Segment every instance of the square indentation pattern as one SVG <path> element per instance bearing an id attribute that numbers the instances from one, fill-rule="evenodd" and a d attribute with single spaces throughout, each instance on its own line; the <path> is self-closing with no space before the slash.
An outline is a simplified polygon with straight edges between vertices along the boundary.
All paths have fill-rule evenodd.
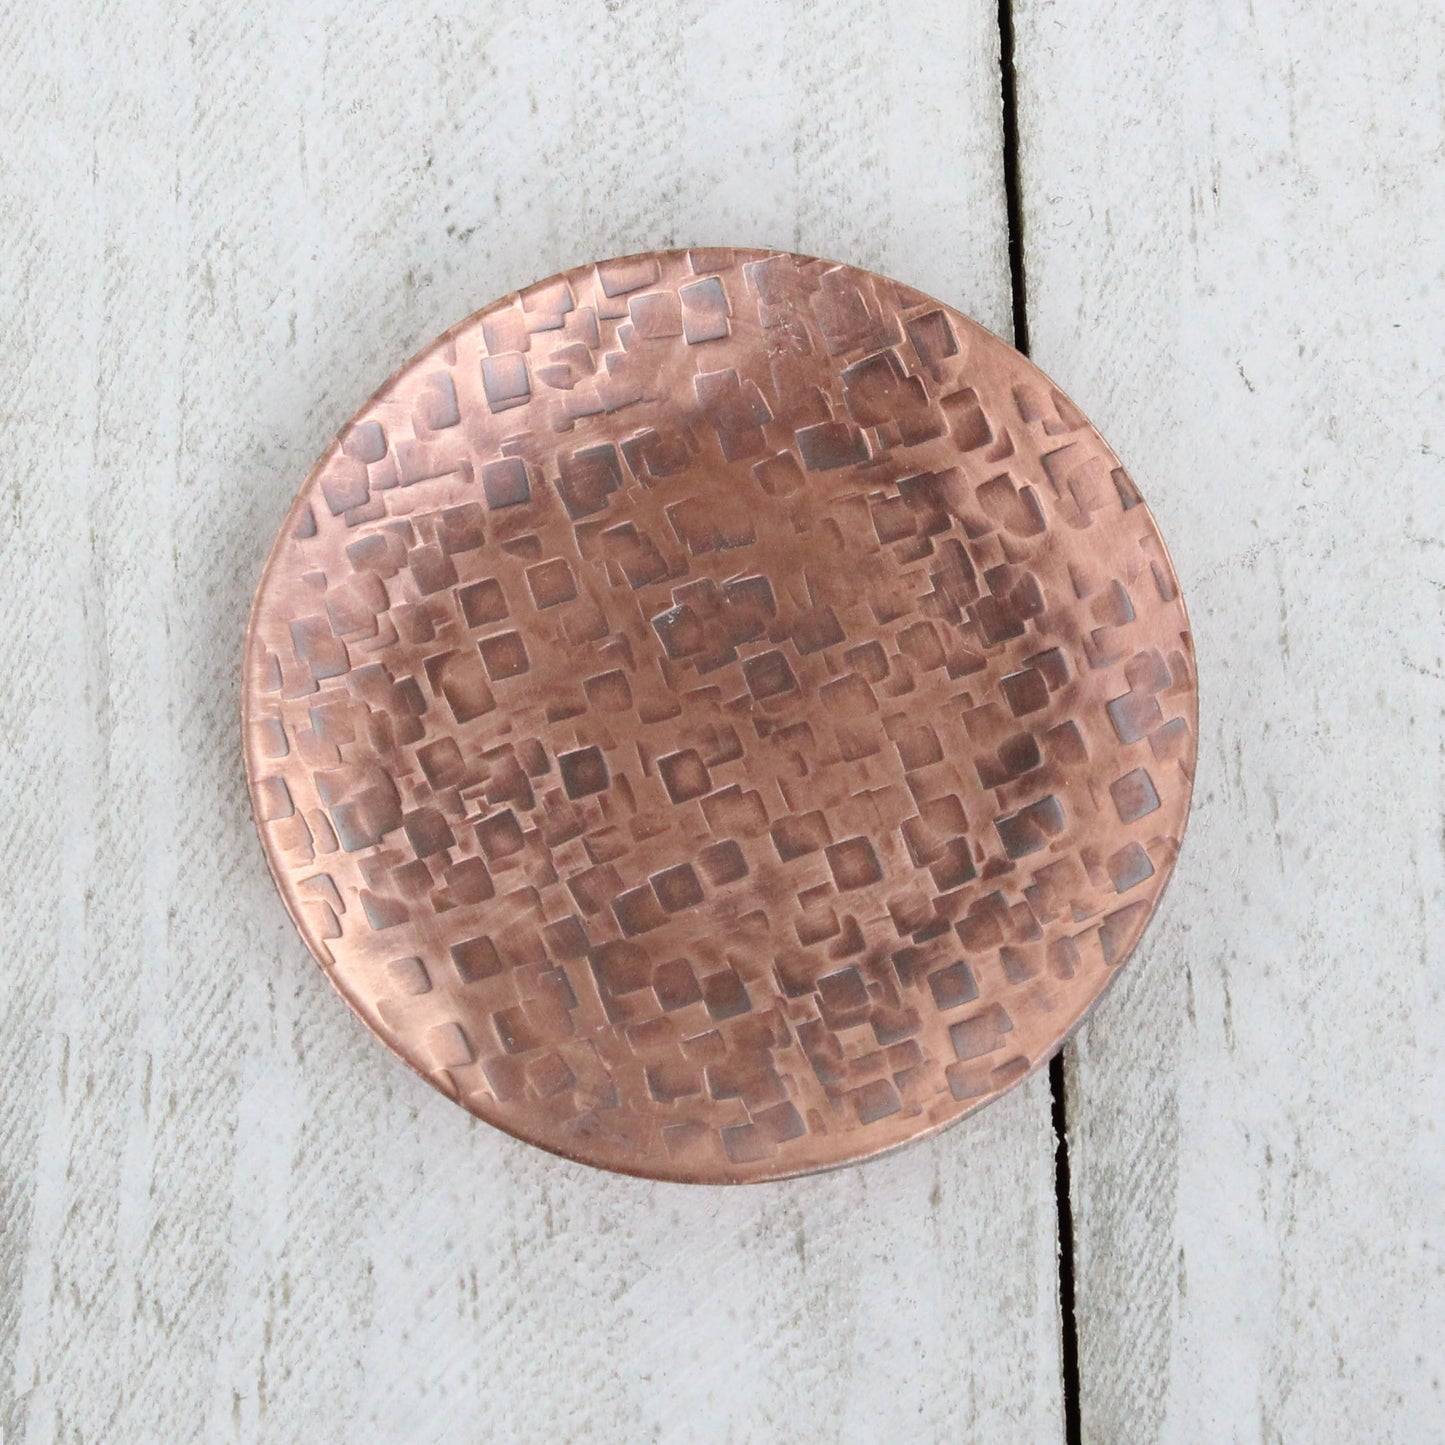
<path id="1" fill-rule="evenodd" d="M 471 1109 L 570 1154 L 675 1177 L 759 1178 L 881 1147 L 976 1106 L 1041 1058 L 1128 953 L 1174 860 L 1194 759 L 1193 665 L 1172 569 L 1131 481 L 1077 410 L 1023 360 L 946 306 L 850 268 L 752 252 L 696 251 L 607 262 L 540 283 L 451 333 L 350 426 L 292 515 L 258 603 L 247 672 L 248 760 L 261 830 L 311 946 L 403 1054 Z"/>

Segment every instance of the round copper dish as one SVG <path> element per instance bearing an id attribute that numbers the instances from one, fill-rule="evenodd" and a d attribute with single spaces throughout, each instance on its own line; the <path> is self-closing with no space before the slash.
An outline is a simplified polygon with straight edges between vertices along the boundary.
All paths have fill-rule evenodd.
<path id="1" fill-rule="evenodd" d="M 296 499 L 258 588 L 244 667 L 245 750 L 255 809 L 267 856 L 292 917 L 338 990 L 381 1039 L 443 1091 L 489 1122 L 547 1149 L 606 1168 L 682 1181 L 755 1181 L 838 1165 L 930 1132 L 993 1099 L 1054 1053 L 1133 947 L 1173 866 L 1189 803 L 1195 755 L 1195 676 L 1187 620 L 1164 544 L 1128 476 L 1083 415 L 1024 357 L 949 307 L 872 273 L 790 254 L 717 250 L 643 255 L 576 269 L 495 304 L 449 332 L 387 383 L 327 451 Z"/>

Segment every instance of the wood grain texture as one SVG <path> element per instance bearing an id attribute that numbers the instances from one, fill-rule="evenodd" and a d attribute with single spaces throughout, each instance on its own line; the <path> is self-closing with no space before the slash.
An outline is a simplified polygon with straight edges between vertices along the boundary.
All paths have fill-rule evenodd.
<path id="1" fill-rule="evenodd" d="M 1018 10 L 1018 55 L 1028 297 L 1034 359 L 1079 398 L 1129 462 L 1172 547 L 1196 632 L 1201 690 L 1201 757 L 1193 818 L 1174 887 L 1149 938 L 1070 1056 L 1069 1078 L 1084 1438 L 1094 1441 L 1425 1440 L 1445 1434 L 1437 1345 L 1445 1328 L 1442 1115 L 1442 876 L 1445 530 L 1440 451 L 1441 10 L 1424 4 L 1128 7 L 1102 0 L 1069 6 L 1026 0 Z"/>
<path id="2" fill-rule="evenodd" d="M 864 3 L 469 6 L 437 19 L 400 6 L 133 4 L 12 7 L 0 20 L 7 144 L 0 158 L 0 263 L 6 276 L 3 563 L 5 947 L 0 1003 L 11 1081 L 0 1098 L 0 1430 L 10 1440 L 747 1440 L 1053 1436 L 1060 1412 L 1047 1085 L 1038 1079 L 961 1129 L 872 1168 L 726 1195 L 615 1179 L 541 1155 L 469 1119 L 375 1048 L 306 957 L 267 878 L 244 803 L 237 720 L 240 644 L 251 586 L 289 497 L 334 429 L 401 358 L 480 303 L 591 256 L 722 239 L 839 255 L 942 295 L 996 330 L 1008 322 L 994 7 L 930 3 L 887 11 Z"/>

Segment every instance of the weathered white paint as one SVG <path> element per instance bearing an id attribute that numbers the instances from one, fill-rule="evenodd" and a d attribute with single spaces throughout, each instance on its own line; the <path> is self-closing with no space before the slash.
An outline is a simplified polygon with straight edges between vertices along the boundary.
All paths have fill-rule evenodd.
<path id="1" fill-rule="evenodd" d="M 5 145 L 0 152 L 0 331 L 6 383 L 0 395 L 0 709 L 4 925 L 0 1020 L 8 1068 L 0 1113 L 0 1432 L 9 1441 L 566 1441 L 1056 1438 L 1060 1416 L 1049 1102 L 1041 1079 L 940 1139 L 860 1170 L 749 1191 L 690 1191 L 611 1178 L 543 1156 L 468 1119 L 375 1047 L 307 960 L 270 887 L 242 797 L 236 675 L 249 591 L 288 498 L 329 436 L 397 361 L 495 294 L 598 254 L 716 240 L 799 247 L 885 270 L 1008 328 L 995 8 L 991 3 L 648 4 L 468 4 L 435 19 L 407 5 L 54 0 L 0 13 Z"/>
<path id="2" fill-rule="evenodd" d="M 1445 1335 L 1445 1018 L 1445 857 L 1445 479 L 1441 469 L 1442 94 L 1445 12 L 1435 3 L 1226 5 L 1021 0 L 1018 45 L 1028 291 L 1034 358 L 1086 407 L 1129 465 L 1169 538 L 1195 622 L 1202 695 L 1202 744 L 1195 812 L 1174 886 L 1146 943 L 1073 1051 L 1070 1069 L 1085 1439 L 1115 1441 L 1424 1441 L 1445 1438 L 1440 1347 Z"/>

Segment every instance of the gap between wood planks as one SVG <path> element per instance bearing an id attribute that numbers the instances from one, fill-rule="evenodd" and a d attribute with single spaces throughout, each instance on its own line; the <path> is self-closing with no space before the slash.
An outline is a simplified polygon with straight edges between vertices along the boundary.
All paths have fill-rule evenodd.
<path id="1" fill-rule="evenodd" d="M 1065 1445 L 1081 1445 L 1082 1440 L 1074 1270 L 1074 1239 L 1067 1126 L 1067 1090 L 1062 1050 L 1050 1060 L 1051 1119 L 1055 1140 L 1055 1184 L 1058 1249 L 1058 1281 L 1061 1328 L 1061 1363 Z M 1012 0 L 999 0 L 1000 80 L 1002 107 L 1003 173 L 1006 202 L 1014 347 L 1028 356 L 1029 345 L 1022 198 L 1019 176 L 1018 109 Z"/>

